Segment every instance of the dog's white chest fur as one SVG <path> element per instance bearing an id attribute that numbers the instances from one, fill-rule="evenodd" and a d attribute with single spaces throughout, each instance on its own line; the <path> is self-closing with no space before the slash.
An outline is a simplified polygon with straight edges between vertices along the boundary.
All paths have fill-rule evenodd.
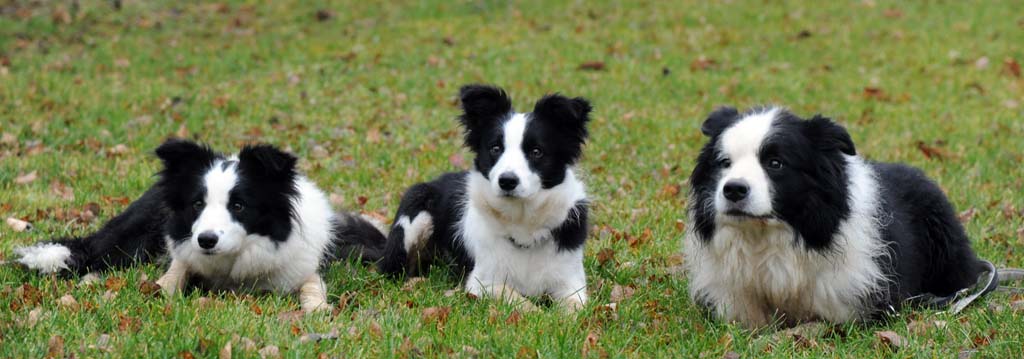
<path id="1" fill-rule="evenodd" d="M 789 323 L 821 318 L 840 323 L 861 317 L 869 296 L 877 292 L 886 279 L 876 259 L 887 252 L 878 236 L 880 224 L 877 220 L 877 184 L 872 170 L 858 158 L 849 156 L 847 169 L 850 177 L 851 215 L 841 225 L 835 241 L 836 247 L 831 252 L 818 252 L 805 249 L 796 238 L 792 228 L 782 222 L 771 220 L 739 226 L 719 225 L 712 240 L 704 244 L 692 230 L 688 232 L 684 247 L 691 296 L 710 305 L 724 319 L 759 326 L 767 324 L 776 316 Z"/>
<path id="2" fill-rule="evenodd" d="M 530 198 L 512 201 L 492 197 L 487 180 L 477 172 L 469 172 L 468 204 L 460 226 L 460 238 L 475 263 L 466 283 L 467 291 L 477 294 L 502 286 L 509 287 L 526 296 L 548 295 L 559 298 L 575 295 L 585 301 L 586 280 L 582 261 L 583 247 L 567 250 L 560 250 L 552 237 L 552 231 L 568 219 L 577 202 L 586 199 L 584 187 L 569 171 L 565 181 L 559 185 L 541 192 Z"/>

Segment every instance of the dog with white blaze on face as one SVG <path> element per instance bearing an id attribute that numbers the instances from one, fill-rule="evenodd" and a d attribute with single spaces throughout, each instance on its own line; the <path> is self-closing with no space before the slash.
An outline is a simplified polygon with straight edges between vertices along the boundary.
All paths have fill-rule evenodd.
<path id="1" fill-rule="evenodd" d="M 584 185 L 573 172 L 588 134 L 586 127 L 592 106 L 584 99 L 549 94 L 537 101 L 531 113 L 514 112 L 509 96 L 501 88 L 469 84 L 460 89 L 462 113 L 459 119 L 464 128 L 464 143 L 475 155 L 472 169 L 466 172 L 447 173 L 432 181 L 412 186 L 403 196 L 379 266 L 380 272 L 393 275 L 416 275 L 432 263 L 452 260 L 465 277 L 465 290 L 471 294 L 503 300 L 526 309 L 535 308 L 526 297 L 547 296 L 571 312 L 581 308 L 587 300 L 583 255 L 587 229 L 588 203 Z"/>
<path id="2" fill-rule="evenodd" d="M 777 323 L 792 325 L 815 320 L 838 322 L 879 319 L 896 310 L 909 299 L 926 295 L 947 296 L 974 285 L 986 267 L 971 249 L 968 238 L 949 201 L 939 187 L 919 170 L 903 165 L 867 161 L 858 156 L 849 134 L 843 127 L 819 115 L 806 121 L 780 108 L 758 108 L 745 113 L 726 107 L 712 112 L 702 125 L 702 132 L 710 138 L 701 151 L 691 177 L 689 227 L 684 246 L 691 298 L 723 319 L 754 327 Z"/>
<path id="3" fill-rule="evenodd" d="M 311 181 L 296 171 L 296 157 L 268 145 L 247 145 L 235 156 L 224 156 L 194 142 L 171 139 L 155 150 L 163 165 L 158 181 L 145 193 L 95 233 L 82 238 L 58 239 L 16 249 L 21 264 L 44 273 L 82 274 L 154 261 L 169 253 L 170 263 L 168 270 L 157 282 L 165 293 L 172 294 L 187 288 L 217 290 L 298 293 L 302 309 L 307 312 L 329 308 L 326 287 L 318 272 L 321 266 L 330 262 L 357 256 L 368 262 L 377 260 L 386 238 L 371 222 L 358 216 L 333 211 L 324 193 Z"/>

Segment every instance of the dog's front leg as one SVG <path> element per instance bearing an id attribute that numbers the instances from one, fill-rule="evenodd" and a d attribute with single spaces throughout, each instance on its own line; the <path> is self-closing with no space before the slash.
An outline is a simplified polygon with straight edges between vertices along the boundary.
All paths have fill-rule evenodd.
<path id="1" fill-rule="evenodd" d="M 166 295 L 172 295 L 182 290 L 188 277 L 188 265 L 181 261 L 172 259 L 171 263 L 164 275 L 159 278 L 156 282 L 161 288 Z"/>
<path id="2" fill-rule="evenodd" d="M 299 299 L 302 310 L 307 313 L 311 313 L 316 311 L 329 310 L 330 306 L 327 301 L 327 292 L 325 284 L 318 273 L 314 273 L 304 281 L 299 290 Z"/>
<path id="3" fill-rule="evenodd" d="M 570 313 L 574 313 L 583 308 L 588 300 L 586 288 L 585 280 L 566 282 L 551 292 L 552 295 L 558 305 Z"/>
<path id="4" fill-rule="evenodd" d="M 484 296 L 503 301 L 525 311 L 535 311 L 539 309 L 525 297 L 513 288 L 504 284 L 482 283 L 471 276 L 470 280 L 466 286 L 466 291 L 479 297 Z"/>

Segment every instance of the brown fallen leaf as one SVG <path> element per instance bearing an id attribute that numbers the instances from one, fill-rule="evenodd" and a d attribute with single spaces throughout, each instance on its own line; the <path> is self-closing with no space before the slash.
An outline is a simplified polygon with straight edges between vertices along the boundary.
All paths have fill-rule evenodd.
<path id="1" fill-rule="evenodd" d="M 107 156 L 110 157 L 114 157 L 122 155 L 128 153 L 129 149 L 126 145 L 122 144 L 118 144 L 108 149 L 107 150 Z"/>
<path id="2" fill-rule="evenodd" d="M 30 223 L 26 221 L 16 218 L 12 217 L 8 217 L 6 220 L 7 225 L 15 232 L 23 232 L 32 229 L 32 227 Z"/>
<path id="3" fill-rule="evenodd" d="M 383 331 L 382 328 L 378 322 L 374 321 L 370 321 L 368 327 L 368 329 L 372 336 L 379 338 L 383 335 Z"/>
<path id="4" fill-rule="evenodd" d="M 579 70 L 600 71 L 605 70 L 605 63 L 601 61 L 591 61 L 585 62 L 580 64 L 577 69 Z"/>
<path id="5" fill-rule="evenodd" d="M 219 350 L 218 354 L 218 358 L 221 359 L 230 359 L 232 358 L 233 350 L 231 341 L 227 341 L 223 347 Z"/>
<path id="6" fill-rule="evenodd" d="M 669 185 L 665 185 L 662 189 L 662 193 L 667 197 L 675 197 L 679 194 L 681 190 L 681 186 L 678 184 L 667 184 Z"/>
<path id="7" fill-rule="evenodd" d="M 881 101 L 887 101 L 891 98 L 887 93 L 880 88 L 868 86 L 863 89 L 863 97 L 866 99 Z"/>
<path id="8" fill-rule="evenodd" d="M 702 55 L 696 59 L 691 62 L 689 67 L 691 72 L 703 71 L 715 68 L 718 64 L 717 61 L 708 58 Z"/>
<path id="9" fill-rule="evenodd" d="M 604 266 L 608 263 L 616 264 L 615 256 L 616 252 L 610 248 L 606 248 L 599 251 L 597 255 L 597 259 L 600 266 Z"/>
<path id="10" fill-rule="evenodd" d="M 420 283 L 426 282 L 426 278 L 417 276 L 410 278 L 403 283 L 401 290 L 403 291 L 410 292 L 414 291 L 415 287 Z"/>
<path id="11" fill-rule="evenodd" d="M 264 359 L 271 358 L 280 358 L 280 351 L 278 347 L 273 345 L 268 345 L 258 351 L 260 357 Z"/>
<path id="12" fill-rule="evenodd" d="M 128 282 L 123 278 L 115 276 L 108 276 L 104 283 L 106 289 L 111 291 L 116 292 L 120 291 Z"/>
<path id="13" fill-rule="evenodd" d="M 522 359 L 539 358 L 539 354 L 537 350 L 530 348 L 526 346 L 521 346 L 518 351 L 516 355 L 516 359 Z"/>
<path id="14" fill-rule="evenodd" d="M 333 18 L 334 16 L 334 12 L 330 10 L 326 9 L 320 9 L 316 11 L 315 16 L 316 20 L 320 22 L 324 22 L 329 20 Z"/>
<path id="15" fill-rule="evenodd" d="M 67 308 L 72 310 L 76 310 L 79 308 L 79 304 L 77 300 L 73 296 L 69 294 L 65 294 L 58 299 L 58 304 L 62 307 Z"/>
<path id="16" fill-rule="evenodd" d="M 600 338 L 599 334 L 595 331 L 591 331 L 585 338 L 581 353 L 583 358 L 590 357 L 591 350 L 601 350 L 598 347 L 598 342 Z"/>
<path id="17" fill-rule="evenodd" d="M 34 181 L 38 178 L 38 172 L 34 170 L 33 171 L 26 173 L 21 174 L 17 176 L 14 180 L 15 184 L 23 185 L 28 184 Z"/>
<path id="18" fill-rule="evenodd" d="M 141 319 L 127 315 L 123 313 L 119 313 L 117 317 L 118 321 L 117 327 L 119 331 L 124 332 L 129 331 L 134 332 L 138 332 L 141 328 Z"/>
<path id="19" fill-rule="evenodd" d="M 451 307 L 429 307 L 422 310 L 421 315 L 421 321 L 425 324 L 430 324 L 435 323 L 439 325 L 444 325 L 446 322 L 451 311 Z"/>
<path id="20" fill-rule="evenodd" d="M 922 141 L 917 141 L 916 145 L 919 150 L 924 154 L 926 158 L 930 159 L 943 160 L 949 156 L 948 152 L 942 148 L 933 146 L 926 143 Z"/>
<path id="21" fill-rule="evenodd" d="M 515 325 L 519 323 L 522 319 L 522 314 L 517 310 L 513 310 L 505 320 L 505 324 L 511 325 Z"/>
<path id="22" fill-rule="evenodd" d="M 252 303 L 250 306 L 251 311 L 256 315 L 262 315 L 263 313 L 263 311 L 261 307 L 255 303 Z"/>
<path id="23" fill-rule="evenodd" d="M 610 297 L 610 301 L 614 303 L 618 303 L 633 296 L 635 293 L 635 289 L 631 286 L 622 286 L 617 284 L 612 287 Z"/>
<path id="24" fill-rule="evenodd" d="M 156 283 L 152 281 L 148 280 L 140 280 L 139 286 L 139 290 L 143 295 L 152 296 L 156 296 L 160 295 L 161 291 L 161 287 Z"/>
<path id="25" fill-rule="evenodd" d="M 295 310 L 293 311 L 289 311 L 283 312 L 278 314 L 278 320 L 285 323 L 295 323 L 301 321 L 305 314 L 305 312 L 301 310 Z"/>
<path id="26" fill-rule="evenodd" d="M 63 200 L 68 201 L 74 200 L 74 192 L 72 188 L 66 185 L 55 179 L 51 181 L 50 185 L 50 189 L 52 194 L 57 196 Z"/>
<path id="27" fill-rule="evenodd" d="M 1016 78 L 1020 78 L 1022 76 L 1022 72 L 1020 64 L 1016 60 L 1012 58 L 1006 58 L 1004 61 L 1004 72 Z"/>
<path id="28" fill-rule="evenodd" d="M 189 351 L 181 351 L 178 353 L 178 357 L 182 359 L 195 359 L 195 356 Z"/>
<path id="29" fill-rule="evenodd" d="M 877 331 L 875 334 L 877 339 L 879 340 L 879 343 L 893 350 L 896 350 L 906 345 L 906 341 L 899 335 L 895 332 L 891 331 Z"/>
<path id="30" fill-rule="evenodd" d="M 46 358 L 64 358 L 64 340 L 60 335 L 55 335 L 50 338 L 48 343 L 48 347 L 47 351 Z"/>
<path id="31" fill-rule="evenodd" d="M 27 317 L 21 324 L 27 328 L 31 328 L 35 326 L 43 315 L 43 311 L 41 307 L 36 307 L 30 311 Z"/>
<path id="32" fill-rule="evenodd" d="M 976 207 L 972 207 L 958 214 L 958 218 L 961 223 L 966 223 L 971 221 L 975 216 L 977 212 L 977 211 Z"/>

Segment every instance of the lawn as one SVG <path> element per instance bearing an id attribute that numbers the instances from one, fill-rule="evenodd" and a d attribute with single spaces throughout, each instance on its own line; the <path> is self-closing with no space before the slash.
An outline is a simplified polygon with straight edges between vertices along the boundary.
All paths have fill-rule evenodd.
<path id="1" fill-rule="evenodd" d="M 783 104 L 802 116 L 822 112 L 847 126 L 864 157 L 919 165 L 947 191 L 980 253 L 1000 266 L 1024 266 L 1024 83 L 1024 1 L 841 2 L 689 1 L 564 2 L 560 1 L 455 1 L 231 2 L 219 4 L 126 0 L 116 10 L 110 1 L 7 1 L 0 1 L 0 216 L 27 220 L 34 228 L 21 232 L 0 224 L 0 260 L 12 260 L 12 248 L 53 236 L 81 235 L 94 230 L 152 184 L 158 164 L 151 152 L 167 136 L 193 137 L 228 153 L 251 141 L 273 143 L 300 156 L 302 169 L 326 191 L 339 208 L 391 215 L 405 186 L 472 163 L 469 152 L 461 148 L 455 94 L 460 84 L 482 82 L 505 86 L 521 110 L 549 91 L 589 98 L 595 106 L 590 139 L 580 166 L 594 203 L 586 263 L 592 303 L 576 318 L 551 309 L 538 313 L 517 313 L 513 308 L 451 292 L 458 280 L 437 269 L 423 280 L 392 281 L 356 263 L 337 263 L 325 273 L 335 314 L 299 317 L 297 299 L 289 296 L 235 296 L 200 292 L 171 298 L 151 296 L 143 283 L 160 275 L 161 265 L 151 265 L 106 273 L 96 282 L 33 274 L 10 264 L 0 265 L 0 357 L 76 356 L 212 357 L 230 350 L 235 356 L 330 357 L 576 357 L 896 357 L 1020 357 L 1024 351 L 1024 301 L 1004 294 L 992 295 L 958 315 L 932 311 L 905 312 L 884 324 L 842 326 L 795 334 L 767 329 L 752 331 L 704 317 L 687 297 L 687 282 L 678 271 L 688 176 L 703 138 L 699 130 L 702 117 L 718 105 Z"/>

